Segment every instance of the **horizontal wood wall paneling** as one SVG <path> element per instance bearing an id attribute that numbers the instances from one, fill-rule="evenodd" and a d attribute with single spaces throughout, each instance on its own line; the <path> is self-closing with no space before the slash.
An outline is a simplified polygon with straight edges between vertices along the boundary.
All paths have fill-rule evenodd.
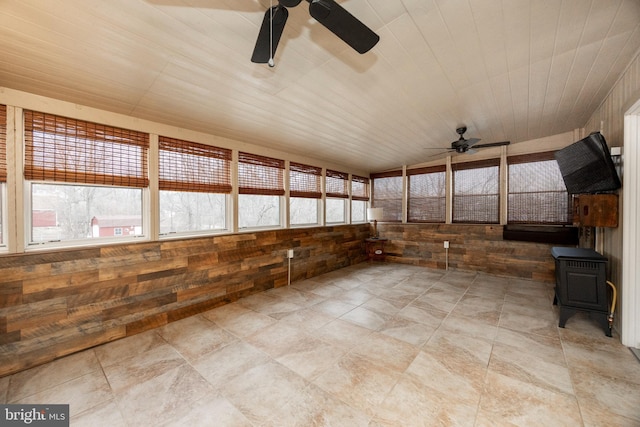
<path id="1" fill-rule="evenodd" d="M 366 260 L 361 242 L 369 235 L 369 224 L 270 231 L 157 242 L 147 242 L 0 257 L 0 377 L 106 342 L 152 329 L 274 287 L 288 284 L 286 250 L 294 247 L 296 253 L 292 266 L 292 280 L 311 277 Z"/>
<path id="2" fill-rule="evenodd" d="M 370 224 L 270 231 L 160 242 L 128 244 L 92 249 L 67 250 L 60 253 L 27 254 L 22 257 L 13 255 L 0 258 L 0 377 L 89 347 L 149 330 L 271 288 L 288 284 L 287 249 L 294 248 L 294 257 L 291 261 L 291 281 L 301 280 L 365 261 L 364 239 L 370 236 Z M 549 282 L 553 280 L 553 260 L 550 254 L 550 245 L 502 240 L 502 227 L 495 225 L 431 224 L 378 224 L 381 236 L 389 239 L 387 261 L 445 269 L 443 241 L 450 240 L 449 267 Z"/>
<path id="3" fill-rule="evenodd" d="M 449 268 L 462 270 L 477 271 L 504 276 L 516 277 L 553 283 L 555 279 L 555 266 L 550 252 L 552 247 L 557 245 L 510 241 L 505 241 L 502 237 L 503 227 L 498 225 L 434 224 L 423 223 L 419 224 L 379 224 L 378 229 L 381 236 L 390 240 L 385 248 L 388 261 L 444 269 L 446 264 L 446 252 L 444 248 L 444 241 L 449 241 L 448 262 Z"/>

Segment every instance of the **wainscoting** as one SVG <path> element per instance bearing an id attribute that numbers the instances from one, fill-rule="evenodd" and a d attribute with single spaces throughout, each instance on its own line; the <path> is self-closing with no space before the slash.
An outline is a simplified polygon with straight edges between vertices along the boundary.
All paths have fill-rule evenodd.
<path id="1" fill-rule="evenodd" d="M 233 301 L 247 295 L 288 284 L 287 249 L 294 248 L 291 272 L 291 281 L 308 278 L 365 261 L 364 240 L 369 234 L 369 224 L 360 225 L 280 230 L 184 240 L 131 244 L 0 257 L 0 376 L 19 371 L 87 348 L 152 329 Z"/>
<path id="2" fill-rule="evenodd" d="M 291 264 L 291 282 L 298 281 L 366 261 L 364 240 L 369 236 L 369 224 L 340 226 L 270 231 L 194 239 L 119 245 L 0 257 L 0 377 L 38 365 L 78 351 L 165 325 L 264 290 L 285 286 L 288 282 L 287 249 L 294 248 L 294 258 Z M 554 264 L 549 249 L 554 245 L 502 240 L 502 226 L 443 224 L 378 224 L 380 236 L 388 239 L 386 261 L 442 269 L 446 267 L 443 240 L 450 241 L 448 268 L 550 282 L 554 282 Z"/>
<path id="3" fill-rule="evenodd" d="M 553 258 L 551 256 L 551 247 L 563 245 L 503 240 L 503 226 L 497 225 L 429 224 L 408 224 L 378 223 L 380 237 L 390 239 L 386 246 L 387 261 L 443 269 L 447 266 L 447 256 L 443 242 L 449 240 L 448 260 L 448 268 L 481 272 L 503 276 L 516 277 L 551 283 L 555 282 Z"/>

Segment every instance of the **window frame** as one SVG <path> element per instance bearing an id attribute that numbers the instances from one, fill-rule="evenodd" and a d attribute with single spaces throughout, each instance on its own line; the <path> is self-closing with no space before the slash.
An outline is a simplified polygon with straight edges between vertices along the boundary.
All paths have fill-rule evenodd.
<path id="1" fill-rule="evenodd" d="M 149 201 L 149 163 L 150 137 L 148 133 L 37 111 L 23 110 L 22 120 L 24 125 L 24 207 L 25 211 L 24 232 L 25 250 L 50 247 L 57 248 L 95 246 L 106 244 L 117 244 L 150 239 L 149 213 L 151 209 Z M 142 235 L 112 237 L 55 239 L 48 241 L 35 241 L 33 231 L 33 185 L 47 185 L 140 190 L 140 218 Z M 109 159 L 101 164 L 100 160 Z M 93 150 L 97 146 L 101 150 Z M 77 154 L 72 157 L 69 153 Z"/>
<path id="2" fill-rule="evenodd" d="M 440 165 L 431 167 L 413 169 L 407 170 L 407 222 L 416 223 L 446 223 L 447 198 L 446 186 L 447 172 L 446 165 Z M 443 186 L 442 196 L 433 196 L 429 195 L 420 197 L 412 197 L 412 177 L 425 176 L 432 174 L 442 174 Z M 436 200 L 438 204 L 437 208 L 442 211 L 442 216 L 438 219 L 417 219 L 417 215 L 412 215 L 412 210 L 421 208 L 422 204 L 419 204 L 412 209 L 412 199 L 417 199 L 423 201 L 422 203 L 426 203 L 430 200 Z"/>
<path id="3" fill-rule="evenodd" d="M 452 164 L 451 171 L 452 188 L 451 197 L 452 223 L 461 224 L 500 224 L 501 188 L 501 180 L 500 175 L 501 163 L 500 158 L 495 158 L 483 160 L 457 163 Z M 487 193 L 459 194 L 458 197 L 482 197 L 487 198 L 492 197 L 496 198 L 495 204 L 491 209 L 495 209 L 495 217 L 487 220 L 470 220 L 466 218 L 456 219 L 456 194 L 456 172 L 485 169 L 497 168 L 496 178 L 495 176 L 496 193 Z M 478 213 L 479 209 L 474 209 L 473 212 Z M 484 203 L 483 206 L 491 206 L 487 203 Z"/>
<path id="4" fill-rule="evenodd" d="M 350 210 L 351 214 L 351 223 L 354 224 L 367 223 L 366 209 L 369 207 L 370 197 L 370 178 L 356 175 L 351 175 L 351 206 Z M 356 211 L 355 206 L 363 203 L 363 220 L 354 220 L 354 212 Z"/>
<path id="5" fill-rule="evenodd" d="M 404 200 L 402 192 L 403 184 L 403 171 L 400 170 L 371 174 L 371 207 L 375 208 L 379 207 L 383 208 L 383 219 L 378 221 L 387 222 L 402 222 L 403 218 Z M 385 197 L 381 199 L 376 199 L 376 194 L 381 192 L 381 190 L 376 190 L 376 183 L 378 179 L 390 179 L 399 180 L 400 188 L 398 195 L 398 197 L 390 198 Z M 389 193 L 382 193 L 386 196 Z M 390 216 L 392 212 L 395 216 Z"/>
<path id="6" fill-rule="evenodd" d="M 327 169 L 325 173 L 325 223 L 329 225 L 336 225 L 348 223 L 348 211 L 349 207 L 347 202 L 349 198 L 349 175 L 348 173 Z M 342 201 L 342 217 L 339 221 L 330 220 L 329 211 L 329 204 L 337 203 L 338 201 Z"/>
<path id="7" fill-rule="evenodd" d="M 507 187 L 506 191 L 507 199 L 507 224 L 532 225 L 552 225 L 561 226 L 572 225 L 572 197 L 568 192 L 564 183 L 561 173 L 554 156 L 555 151 L 548 151 L 539 153 L 507 156 Z M 512 192 L 513 179 L 511 173 L 512 171 L 511 166 L 517 165 L 534 164 L 544 163 L 555 164 L 557 169 L 555 174 L 556 182 L 553 184 L 559 184 L 565 191 L 552 190 L 536 191 Z M 531 203 L 527 204 L 542 207 L 546 213 L 553 213 L 554 216 L 559 213 L 561 208 L 558 204 L 563 203 L 559 200 L 564 195 L 566 205 L 564 213 L 566 217 L 564 221 L 546 221 L 542 219 L 535 221 L 513 220 L 511 215 L 514 210 L 515 203 L 512 203 L 512 195 L 529 195 L 538 194 L 547 195 L 551 193 L 558 193 L 558 200 L 551 202 L 551 206 L 547 203 Z M 544 175 L 542 178 L 554 178 L 549 175 L 549 171 L 543 171 Z M 531 214 L 536 214 L 536 212 L 528 212 Z M 544 179 L 538 179 L 541 183 Z M 538 214 L 544 215 L 544 212 Z"/>
<path id="8" fill-rule="evenodd" d="M 295 228 L 319 226 L 322 221 L 322 168 L 315 166 L 305 164 L 291 161 L 289 164 L 288 176 L 289 174 L 289 227 Z M 307 223 L 294 223 L 292 215 L 292 205 L 294 199 L 301 200 L 315 200 L 315 213 L 316 221 Z"/>
<path id="9" fill-rule="evenodd" d="M 231 200 L 232 184 L 231 180 L 232 158 L 232 150 L 211 145 L 173 138 L 160 135 L 158 139 L 158 227 L 159 239 L 194 236 L 222 234 L 230 232 L 230 222 L 229 207 Z M 162 205 L 163 195 L 170 192 L 186 195 L 190 193 L 213 195 L 222 195 L 224 205 L 222 211 L 224 228 L 204 228 L 192 230 L 168 231 L 162 231 L 163 213 Z"/>
<path id="10" fill-rule="evenodd" d="M 237 188 L 238 194 L 237 205 L 238 231 L 243 232 L 284 228 L 285 220 L 285 207 L 284 203 L 285 195 L 284 181 L 285 161 L 275 158 L 240 151 L 238 154 L 237 173 Z M 274 196 L 278 197 L 278 224 L 261 225 L 251 226 L 241 226 L 240 222 L 242 200 L 252 196 Z M 261 171 L 262 179 L 248 172 L 253 168 L 255 173 Z"/>

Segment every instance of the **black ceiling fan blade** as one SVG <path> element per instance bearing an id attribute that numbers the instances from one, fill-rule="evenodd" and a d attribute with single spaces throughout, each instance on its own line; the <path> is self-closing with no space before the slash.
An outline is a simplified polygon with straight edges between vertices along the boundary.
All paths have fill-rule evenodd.
<path id="1" fill-rule="evenodd" d="M 510 141 L 503 141 L 499 142 L 490 143 L 475 145 L 474 148 L 482 148 L 493 147 L 509 145 L 510 143 Z"/>
<path id="2" fill-rule="evenodd" d="M 251 59 L 255 63 L 268 63 L 269 59 L 273 57 L 284 29 L 288 16 L 288 10 L 284 7 L 279 5 L 271 8 L 266 11 L 258 36 Z"/>
<path id="3" fill-rule="evenodd" d="M 476 144 L 482 139 L 476 138 L 471 138 L 466 140 L 464 145 L 469 148 L 474 146 L 477 147 L 477 145 Z"/>
<path id="4" fill-rule="evenodd" d="M 379 40 L 379 36 L 350 13 L 333 0 L 307 0 L 310 4 L 309 9 L 310 15 L 359 53 L 364 54 L 376 45 Z"/>

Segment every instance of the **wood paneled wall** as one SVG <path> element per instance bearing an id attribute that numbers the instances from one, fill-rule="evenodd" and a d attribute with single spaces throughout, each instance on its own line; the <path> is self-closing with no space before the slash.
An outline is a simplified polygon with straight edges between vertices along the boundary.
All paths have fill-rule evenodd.
<path id="1" fill-rule="evenodd" d="M 87 348 L 152 329 L 233 301 L 247 295 L 287 284 L 287 249 L 294 248 L 291 281 L 301 280 L 365 261 L 364 239 L 369 236 L 369 224 L 269 231 L 194 239 L 130 244 L 0 257 L 0 376 L 20 371 Z M 453 268 L 550 282 L 554 281 L 554 263 L 549 251 L 552 245 L 502 240 L 502 226 L 446 224 L 378 224 L 381 237 L 388 238 L 387 261 L 445 269 L 444 239 L 450 241 L 449 267 Z"/>
<path id="2" fill-rule="evenodd" d="M 0 377 L 97 345 L 148 330 L 210 309 L 253 293 L 288 284 L 287 249 L 294 248 L 291 281 L 311 277 L 366 260 L 363 241 L 369 234 L 369 224 L 269 231 L 184 240 L 140 243 L 0 257 Z"/>
<path id="3" fill-rule="evenodd" d="M 499 225 L 428 224 L 378 224 L 380 237 L 389 239 L 386 249 L 388 261 L 444 269 L 446 265 L 446 254 L 443 241 L 449 241 L 448 262 L 449 268 L 462 270 L 477 271 L 504 276 L 515 277 L 553 283 L 555 271 L 554 261 L 551 255 L 551 247 L 559 245 L 503 240 L 503 227 Z"/>

